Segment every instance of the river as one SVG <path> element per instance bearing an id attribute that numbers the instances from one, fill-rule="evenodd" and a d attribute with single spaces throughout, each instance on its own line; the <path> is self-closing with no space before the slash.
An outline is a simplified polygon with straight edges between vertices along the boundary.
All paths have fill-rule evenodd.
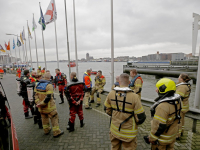
<path id="1" fill-rule="evenodd" d="M 92 68 L 93 72 L 94 71 L 102 70 L 103 75 L 105 76 L 106 80 L 105 90 L 109 91 L 111 88 L 111 76 L 110 71 L 111 73 L 111 63 L 109 62 L 81 62 L 78 64 L 79 72 L 79 78 L 81 82 L 83 74 L 87 69 Z M 158 80 L 159 79 L 155 79 L 155 77 L 151 75 L 142 75 L 143 81 L 144 81 L 142 91 L 142 97 L 147 98 L 154 99 L 157 97 L 157 93 L 155 91 L 156 88 L 155 85 Z M 115 74 L 114 72 L 115 77 L 120 74 L 123 73 L 123 65 L 126 65 L 126 62 L 115 62 L 114 70 Z M 47 69 L 50 70 L 51 73 L 54 77 L 55 75 L 55 68 L 57 68 L 57 63 L 55 62 L 48 62 L 47 65 Z M 67 62 L 61 62 L 59 63 L 61 72 L 65 73 L 68 77 L 69 76 L 68 65 L 67 67 Z M 197 85 L 193 85 L 191 81 L 192 87 L 192 89 L 191 94 L 189 99 L 190 103 L 190 107 L 193 107 L 194 100 L 195 94 L 195 86 Z M 71 71 L 76 72 L 76 67 L 72 67 L 74 68 L 71 68 Z M 46 65 L 43 63 L 39 63 L 39 64 L 42 68 Z M 169 78 L 176 82 L 179 80 L 176 78 Z M 95 75 L 91 75 L 91 77 L 94 84 L 94 79 Z M 37 68 L 37 64 L 35 63 L 33 63 L 33 67 L 36 68 Z"/>

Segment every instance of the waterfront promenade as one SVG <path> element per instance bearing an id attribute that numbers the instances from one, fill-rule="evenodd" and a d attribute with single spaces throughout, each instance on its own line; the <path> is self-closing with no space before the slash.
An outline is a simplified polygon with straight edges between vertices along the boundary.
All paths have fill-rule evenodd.
<path id="1" fill-rule="evenodd" d="M 20 149 L 21 150 L 61 150 L 65 149 L 70 150 L 110 150 L 109 129 L 110 117 L 105 114 L 103 110 L 103 105 L 97 109 L 93 103 L 92 106 L 95 109 L 89 110 L 84 110 L 84 116 L 85 126 L 81 129 L 78 117 L 77 115 L 75 126 L 75 131 L 70 133 L 66 130 L 67 123 L 69 118 L 69 107 L 65 98 L 65 104 L 59 105 L 60 100 L 59 96 L 57 92 L 55 92 L 56 103 L 59 116 L 59 122 L 60 128 L 66 133 L 57 139 L 53 138 L 52 133 L 48 135 L 44 135 L 42 129 L 38 129 L 38 125 L 33 125 L 33 119 L 24 119 L 23 109 L 22 102 L 22 98 L 17 95 L 16 90 L 16 84 L 15 75 L 7 74 L 2 81 L 9 103 L 10 103 L 12 115 L 17 132 Z M 198 120 L 197 129 L 197 133 L 192 133 L 192 119 L 186 118 L 185 131 L 183 136 L 180 141 L 175 142 L 175 150 L 200 150 L 200 123 Z M 144 143 L 143 136 L 148 135 L 150 128 L 150 112 L 148 107 L 144 107 L 146 112 L 147 116 L 145 123 L 139 126 L 137 139 L 138 143 L 137 150 L 150 150 L 150 146 Z M 105 96 L 102 96 L 102 105 L 105 99 Z"/>

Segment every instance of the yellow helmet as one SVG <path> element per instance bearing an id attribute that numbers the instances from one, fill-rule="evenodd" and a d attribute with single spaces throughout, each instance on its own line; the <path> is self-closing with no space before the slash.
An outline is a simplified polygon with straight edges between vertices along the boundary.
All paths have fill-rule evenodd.
<path id="1" fill-rule="evenodd" d="M 156 84 L 156 86 L 160 94 L 164 94 L 170 91 L 176 91 L 176 85 L 174 81 L 170 79 L 166 78 L 163 78 L 159 80 Z"/>
<path id="2" fill-rule="evenodd" d="M 41 68 L 41 66 L 37 67 L 40 68 Z"/>

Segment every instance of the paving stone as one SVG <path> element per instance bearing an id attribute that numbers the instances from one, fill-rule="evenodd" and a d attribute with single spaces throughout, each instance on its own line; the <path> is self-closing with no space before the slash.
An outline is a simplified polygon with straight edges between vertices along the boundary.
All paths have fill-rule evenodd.
<path id="1" fill-rule="evenodd" d="M 62 136 L 56 139 L 53 136 L 52 132 L 48 135 L 44 135 L 43 130 L 38 129 L 38 125 L 33 124 L 33 119 L 25 119 L 24 116 L 22 102 L 22 98 L 16 94 L 16 83 L 15 76 L 10 74 L 5 75 L 3 80 L 1 80 L 6 92 L 9 103 L 10 103 L 12 115 L 16 129 L 20 148 L 20 150 L 45 150 L 43 149 L 52 150 L 61 150 L 65 149 L 70 150 L 111 150 L 111 144 L 109 138 L 110 117 L 105 114 L 103 106 L 106 97 L 103 95 L 101 95 L 102 99 L 102 103 L 100 107 L 96 108 L 95 103 L 91 105 L 94 108 L 91 110 L 84 110 L 84 116 L 85 126 L 82 128 L 80 128 L 80 123 L 77 115 L 75 125 L 75 131 L 70 133 L 66 130 L 67 124 L 69 117 L 69 107 L 66 98 L 64 104 L 60 105 L 58 104 L 60 101 L 59 94 L 55 92 L 56 103 L 59 116 L 59 123 L 60 129 L 66 132 Z M 197 122 L 197 133 L 192 133 L 192 119 L 188 118 L 185 118 L 185 129 L 183 137 L 175 143 L 175 150 L 200 150 L 200 121 Z M 150 145 L 146 144 L 143 140 L 143 136 L 148 135 L 151 129 L 150 124 L 151 119 L 150 114 L 150 110 L 148 107 L 144 107 L 147 117 L 146 121 L 141 125 L 139 126 L 138 131 L 137 139 L 138 143 L 137 150 L 150 150 Z"/>

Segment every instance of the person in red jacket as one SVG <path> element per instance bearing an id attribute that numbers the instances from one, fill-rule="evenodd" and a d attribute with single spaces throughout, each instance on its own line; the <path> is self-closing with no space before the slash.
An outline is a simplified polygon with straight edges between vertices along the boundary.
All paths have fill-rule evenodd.
<path id="1" fill-rule="evenodd" d="M 36 73 L 37 75 L 36 71 L 32 71 L 32 73 L 29 78 L 31 81 L 31 83 L 36 82 L 37 78 L 36 80 Z"/>
<path id="2" fill-rule="evenodd" d="M 70 74 L 70 78 L 72 81 L 67 87 L 65 94 L 68 100 L 70 107 L 70 118 L 68 123 L 69 127 L 67 127 L 67 131 L 68 129 L 70 133 L 71 132 L 74 131 L 74 124 L 76 116 L 76 114 L 78 114 L 80 121 L 80 127 L 82 127 L 84 126 L 83 119 L 84 119 L 83 114 L 82 104 L 84 96 L 84 88 L 85 84 L 83 82 L 79 82 L 76 76 L 76 74 L 77 73 L 73 72 Z"/>
<path id="3" fill-rule="evenodd" d="M 17 70 L 18 76 L 20 79 L 21 75 L 21 69 L 19 68 Z"/>
<path id="4" fill-rule="evenodd" d="M 64 102 L 64 97 L 63 96 L 64 90 L 67 85 L 67 80 L 65 76 L 60 72 L 60 69 L 56 68 L 58 69 L 55 69 L 56 76 L 55 77 L 55 81 L 54 88 L 55 86 L 54 90 L 56 90 L 56 85 L 58 85 L 59 92 L 61 100 L 62 101 L 58 104 L 63 104 Z"/>
<path id="5" fill-rule="evenodd" d="M 0 78 L 3 79 L 3 76 L 4 72 L 1 66 L 0 69 Z"/>

